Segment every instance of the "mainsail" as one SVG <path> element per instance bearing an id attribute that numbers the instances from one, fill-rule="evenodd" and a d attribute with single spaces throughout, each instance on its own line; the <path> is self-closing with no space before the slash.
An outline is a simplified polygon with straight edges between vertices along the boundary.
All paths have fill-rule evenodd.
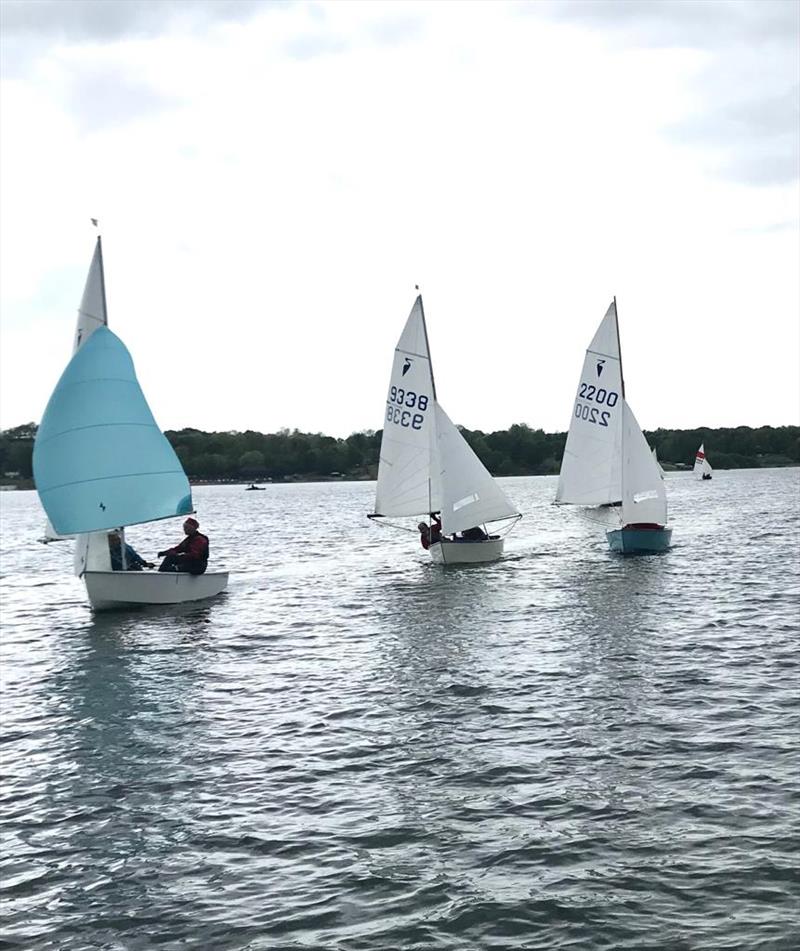
<path id="1" fill-rule="evenodd" d="M 396 347 L 387 397 L 376 490 L 375 513 L 388 517 L 414 516 L 439 510 L 441 506 L 440 488 L 437 474 L 434 411 L 435 391 L 422 302 L 418 295 Z"/>
<path id="2" fill-rule="evenodd" d="M 61 377 L 45 411 L 34 445 L 33 464 L 37 490 L 46 512 L 56 531 L 62 534 L 83 534 L 192 512 L 191 489 L 179 460 L 155 421 L 136 378 L 133 362 L 123 343 L 106 327 L 98 327 L 76 352 Z"/>
<path id="3" fill-rule="evenodd" d="M 86 280 L 77 319 L 72 351 L 73 356 L 89 338 L 93 332 L 101 326 L 107 326 L 108 321 L 106 301 L 101 237 L 98 235 Z M 48 518 L 41 541 L 46 542 L 63 540 L 68 537 L 57 532 Z"/>
<path id="4" fill-rule="evenodd" d="M 587 350 L 576 397 L 562 461 L 555 502 L 588 506 L 618 503 L 622 497 L 620 461 L 621 457 L 621 431 L 624 394 L 617 319 L 616 303 L 612 301 Z"/>
<path id="5" fill-rule="evenodd" d="M 101 239 L 98 235 L 91 264 L 87 277 L 79 310 L 73 349 L 74 354 L 93 332 L 101 326 L 107 325 L 107 314 L 102 251 Z"/>

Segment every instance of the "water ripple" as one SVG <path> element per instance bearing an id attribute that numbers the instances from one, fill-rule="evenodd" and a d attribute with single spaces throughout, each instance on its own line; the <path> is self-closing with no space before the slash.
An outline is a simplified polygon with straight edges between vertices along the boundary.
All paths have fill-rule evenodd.
<path id="1" fill-rule="evenodd" d="M 204 525 L 212 526 L 215 556 L 236 570 L 228 595 L 209 604 L 91 617 L 65 545 L 35 546 L 43 517 L 32 493 L 2 493 L 3 716 L 0 722 L 0 878 L 2 947 L 28 951 L 163 950 L 304 951 L 634 949 L 638 951 L 781 951 L 795 948 L 800 931 L 798 703 L 798 470 L 719 472 L 709 486 L 682 475 L 667 476 L 677 547 L 660 558 L 623 559 L 609 554 L 599 527 L 551 506 L 553 478 L 506 479 L 507 491 L 527 514 L 500 564 L 462 571 L 431 566 L 413 539 L 364 524 L 374 487 L 367 484 L 292 485 L 247 494 L 239 487 L 200 487 L 195 495 Z M 145 555 L 165 547 L 164 523 L 131 530 L 132 543 Z"/>

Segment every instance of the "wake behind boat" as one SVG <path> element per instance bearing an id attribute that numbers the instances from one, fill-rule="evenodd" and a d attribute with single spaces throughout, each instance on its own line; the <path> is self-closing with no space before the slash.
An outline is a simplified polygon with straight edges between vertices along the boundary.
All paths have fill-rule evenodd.
<path id="1" fill-rule="evenodd" d="M 422 298 L 418 295 L 396 347 L 387 399 L 379 462 L 374 519 L 413 517 L 431 518 L 433 524 L 420 523 L 419 527 L 434 564 L 463 564 L 496 561 L 503 553 L 504 537 L 490 534 L 486 527 L 491 522 L 515 520 L 521 517 L 495 482 L 438 402 L 433 375 Z M 432 517 L 441 512 L 441 521 Z"/>
<path id="2" fill-rule="evenodd" d="M 658 465 L 626 399 L 623 379 L 616 302 L 614 298 L 587 350 L 562 461 L 556 497 L 557 504 L 615 507 L 619 515 L 621 526 L 606 533 L 611 550 L 627 554 L 657 552 L 668 549 L 673 529 L 667 527 L 667 508 L 665 487 Z"/>
<path id="3" fill-rule="evenodd" d="M 101 251 L 99 237 L 79 317 L 74 352 L 50 399 L 34 442 L 33 467 L 37 491 L 55 535 L 75 538 L 75 573 L 84 580 L 93 610 L 148 604 L 173 604 L 216 596 L 227 586 L 228 572 L 193 574 L 163 571 L 152 575 L 126 570 L 124 526 L 190 514 L 193 510 L 191 489 L 179 459 L 156 423 L 137 380 L 131 357 L 121 340 L 107 328 Z M 113 570 L 111 545 L 118 538 L 123 552 L 120 570 Z M 99 289 L 90 313 L 86 312 L 87 292 Z"/>

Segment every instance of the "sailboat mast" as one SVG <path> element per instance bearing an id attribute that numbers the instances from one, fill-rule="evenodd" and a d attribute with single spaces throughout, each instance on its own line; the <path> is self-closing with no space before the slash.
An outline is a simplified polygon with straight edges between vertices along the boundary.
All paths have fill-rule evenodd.
<path id="1" fill-rule="evenodd" d="M 615 324 L 619 357 L 620 368 L 621 394 L 623 399 L 622 412 L 622 417 L 620 431 L 620 444 L 621 467 L 620 475 L 621 501 L 620 517 L 623 527 L 625 523 L 624 514 L 624 507 L 626 476 L 625 435 L 626 418 L 625 411 L 625 388 L 622 361 L 616 297 L 614 295 Z"/>
<path id="2" fill-rule="evenodd" d="M 108 319 L 105 282 L 103 257 L 101 237 L 98 233 L 97 244 L 99 256 L 101 289 L 103 305 L 103 322 L 107 327 Z"/>
<path id="3" fill-rule="evenodd" d="M 425 337 L 426 348 L 428 355 L 431 379 L 433 399 L 437 400 L 434 375 L 433 373 L 432 360 L 428 338 L 427 327 L 421 293 L 418 297 L 421 310 L 422 324 Z"/>
<path id="4" fill-rule="evenodd" d="M 615 295 L 613 299 L 615 314 L 615 325 L 616 329 L 618 350 L 619 354 L 620 370 L 621 388 L 622 392 L 621 394 L 625 399 L 625 388 L 621 350 L 621 343 L 619 331 L 617 304 Z"/>

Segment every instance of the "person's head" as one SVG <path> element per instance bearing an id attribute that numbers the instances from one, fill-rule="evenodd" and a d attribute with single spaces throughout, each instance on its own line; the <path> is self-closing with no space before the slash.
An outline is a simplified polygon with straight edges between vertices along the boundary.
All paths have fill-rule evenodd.
<path id="1" fill-rule="evenodd" d="M 417 524 L 419 532 L 424 535 L 429 533 L 429 526 L 425 522 L 421 522 Z"/>
<path id="2" fill-rule="evenodd" d="M 117 531 L 113 531 L 108 534 L 108 539 L 110 547 L 119 547 L 121 544 L 121 534 Z"/>
<path id="3" fill-rule="evenodd" d="M 183 524 L 183 529 L 186 535 L 192 535 L 196 533 L 199 527 L 199 522 L 192 517 L 188 517 Z"/>

